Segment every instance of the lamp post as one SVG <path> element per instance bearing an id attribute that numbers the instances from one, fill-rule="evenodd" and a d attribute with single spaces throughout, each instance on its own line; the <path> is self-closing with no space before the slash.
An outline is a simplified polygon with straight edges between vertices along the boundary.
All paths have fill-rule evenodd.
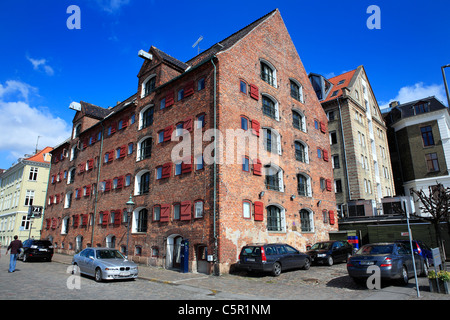
<path id="1" fill-rule="evenodd" d="M 448 104 L 449 109 L 450 107 L 450 100 L 449 91 L 448 87 L 445 73 L 444 69 L 448 67 L 450 67 L 450 64 L 448 64 L 446 65 L 441 67 L 441 69 L 444 81 L 444 84 L 446 92 Z"/>
<path id="2" fill-rule="evenodd" d="M 130 198 L 129 199 L 127 203 L 126 201 L 127 215 L 127 235 L 126 254 L 126 258 L 128 259 L 128 252 L 129 241 L 130 225 L 131 215 L 133 211 L 135 204 L 132 200 L 132 194 L 130 194 Z"/>

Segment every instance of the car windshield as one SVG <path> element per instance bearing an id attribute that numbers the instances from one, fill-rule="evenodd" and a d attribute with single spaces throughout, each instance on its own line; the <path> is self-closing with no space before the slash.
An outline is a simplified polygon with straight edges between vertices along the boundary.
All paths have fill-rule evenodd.
<path id="1" fill-rule="evenodd" d="M 322 242 L 314 244 L 311 248 L 311 250 L 321 250 L 325 249 L 326 250 L 330 249 L 330 248 L 332 244 L 331 242 Z"/>
<path id="2" fill-rule="evenodd" d="M 118 251 L 116 250 L 97 250 L 96 255 L 97 259 L 124 259 L 123 255 Z"/>
<path id="3" fill-rule="evenodd" d="M 394 246 L 395 245 L 389 244 L 385 245 L 367 245 L 362 247 L 356 254 L 359 255 L 365 255 L 384 254 L 392 254 Z"/>

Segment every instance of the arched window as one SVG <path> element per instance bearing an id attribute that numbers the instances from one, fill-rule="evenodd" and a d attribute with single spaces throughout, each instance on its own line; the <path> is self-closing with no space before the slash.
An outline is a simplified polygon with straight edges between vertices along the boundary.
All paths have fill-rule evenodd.
<path id="1" fill-rule="evenodd" d="M 311 191 L 311 178 L 308 176 L 304 174 L 297 174 L 298 184 L 298 194 L 302 196 L 310 197 L 312 196 Z"/>
<path id="2" fill-rule="evenodd" d="M 278 205 L 269 205 L 267 208 L 267 230 L 270 231 L 280 232 L 284 232 L 286 231 L 285 222 L 285 209 L 282 207 Z"/>
<path id="3" fill-rule="evenodd" d="M 309 163 L 308 152 L 308 146 L 304 143 L 300 141 L 296 141 L 294 142 L 295 148 L 295 157 L 297 161 L 300 161 L 305 163 Z"/>
<path id="4" fill-rule="evenodd" d="M 153 104 L 151 104 L 142 109 L 139 114 L 139 121 L 140 121 L 139 125 L 139 129 L 142 129 L 147 127 L 153 124 L 154 107 Z"/>
<path id="5" fill-rule="evenodd" d="M 142 98 L 148 95 L 155 90 L 156 84 L 156 75 L 154 74 L 152 75 L 150 75 L 142 84 L 141 98 Z"/>
<path id="6" fill-rule="evenodd" d="M 291 79 L 290 80 L 290 86 L 291 92 L 290 90 L 291 97 L 303 103 L 304 102 L 303 95 L 303 88 L 299 82 L 295 80 Z"/>
<path id="7" fill-rule="evenodd" d="M 273 98 L 266 94 L 262 94 L 263 114 L 272 118 L 278 121 L 279 121 L 279 117 L 278 102 Z"/>
<path id="8" fill-rule="evenodd" d="M 314 222 L 313 213 L 310 211 L 306 209 L 302 209 L 303 210 L 300 210 L 301 230 L 303 232 L 314 232 Z"/>
<path id="9" fill-rule="evenodd" d="M 148 211 L 146 208 L 137 208 L 133 213 L 133 219 L 132 223 L 133 227 L 133 232 L 147 232 Z"/>
<path id="10" fill-rule="evenodd" d="M 269 190 L 273 190 L 277 191 L 284 192 L 283 171 L 280 167 L 273 165 L 266 165 L 265 168 L 265 180 L 266 188 Z"/>
<path id="11" fill-rule="evenodd" d="M 275 129 L 269 128 L 263 128 L 264 132 L 264 144 L 267 151 L 281 155 L 282 154 L 281 143 L 281 136 Z"/>
<path id="12" fill-rule="evenodd" d="M 276 70 L 273 65 L 268 62 L 269 61 L 261 60 L 261 79 L 266 82 L 272 86 L 276 88 L 277 86 L 277 77 Z"/>
<path id="13" fill-rule="evenodd" d="M 300 130 L 304 132 L 306 132 L 306 121 L 305 117 L 301 112 L 294 110 L 292 110 L 293 122 L 293 127 Z"/>
<path id="14" fill-rule="evenodd" d="M 141 195 L 145 194 L 149 192 L 150 178 L 150 171 L 148 170 L 142 170 L 136 175 L 135 182 L 135 195 Z"/>
<path id="15" fill-rule="evenodd" d="M 137 161 L 138 161 L 149 158 L 151 157 L 152 143 L 152 138 L 150 137 L 144 137 L 138 142 L 137 147 Z"/>
<path id="16" fill-rule="evenodd" d="M 116 242 L 116 237 L 113 235 L 108 235 L 106 238 L 106 246 L 107 248 L 111 248 L 111 249 L 115 248 Z"/>

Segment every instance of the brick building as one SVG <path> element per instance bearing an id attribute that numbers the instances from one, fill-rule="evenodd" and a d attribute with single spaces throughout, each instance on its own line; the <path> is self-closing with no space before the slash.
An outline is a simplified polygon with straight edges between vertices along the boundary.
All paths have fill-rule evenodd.
<path id="1" fill-rule="evenodd" d="M 328 232 L 337 230 L 335 194 L 332 190 L 333 176 L 326 116 L 316 96 L 293 43 L 277 9 L 261 18 L 184 63 L 151 46 L 139 73 L 137 93 L 109 110 L 84 102 L 72 104 L 77 111 L 73 121 L 73 136 L 53 150 L 53 161 L 42 237 L 52 239 L 59 252 L 72 253 L 87 246 L 111 246 L 126 252 L 127 220 L 125 205 L 131 194 L 135 205 L 130 221 L 129 255 L 135 260 L 168 268 L 180 268 L 180 246 L 189 240 L 189 270 L 208 273 L 213 270 L 225 272 L 236 262 L 241 246 L 253 242 L 287 242 L 302 250 L 316 241 L 328 239 Z"/>

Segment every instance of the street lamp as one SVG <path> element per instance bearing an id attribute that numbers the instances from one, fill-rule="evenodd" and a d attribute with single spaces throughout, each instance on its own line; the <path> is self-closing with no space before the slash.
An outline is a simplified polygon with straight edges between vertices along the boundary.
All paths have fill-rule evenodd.
<path id="1" fill-rule="evenodd" d="M 444 82 L 447 98 L 448 104 L 449 109 L 450 107 L 450 100 L 449 91 L 446 78 L 444 69 L 448 67 L 450 67 L 450 64 L 448 64 L 446 65 L 441 67 L 442 74 L 443 76 Z"/>
<path id="2" fill-rule="evenodd" d="M 129 241 L 130 225 L 131 215 L 133 211 L 135 204 L 132 200 L 132 194 L 130 194 L 130 198 L 129 199 L 127 203 L 126 201 L 127 215 L 127 235 L 126 254 L 126 258 L 128 259 L 128 252 Z"/>

